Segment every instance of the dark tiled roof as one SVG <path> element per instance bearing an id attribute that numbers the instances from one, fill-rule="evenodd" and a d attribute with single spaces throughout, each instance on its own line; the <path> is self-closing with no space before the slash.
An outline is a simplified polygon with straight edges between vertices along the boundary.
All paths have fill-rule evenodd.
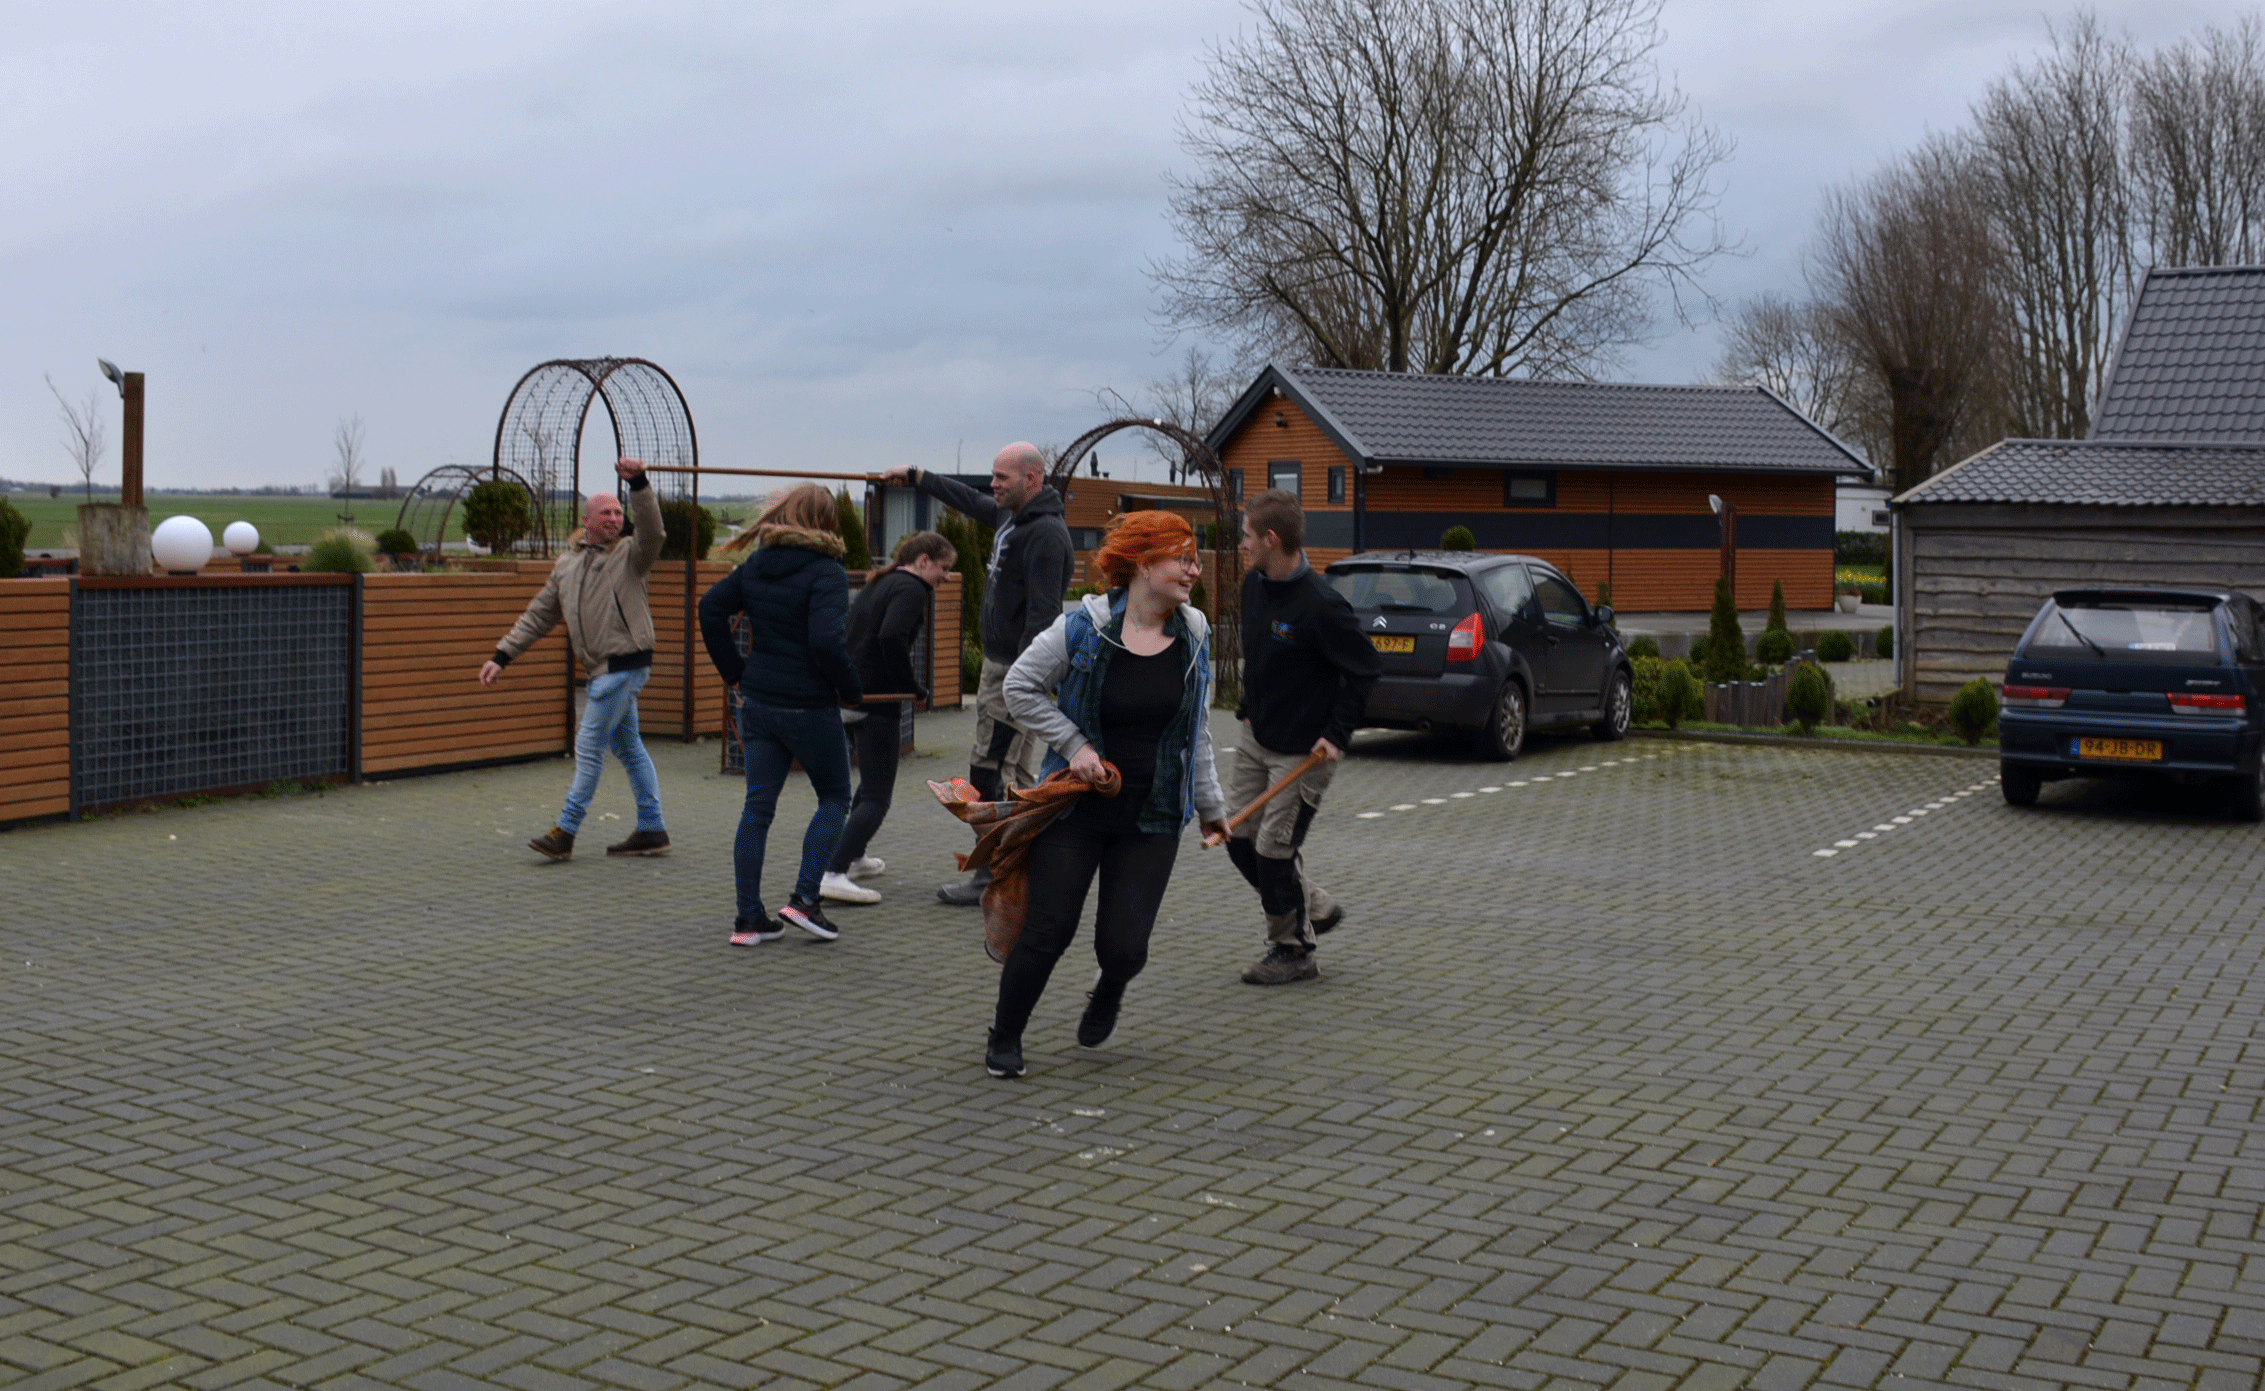
<path id="1" fill-rule="evenodd" d="M 1897 503 L 2029 503 L 2132 507 L 2159 506 L 2265 506 L 2265 446 L 2255 447 L 2148 442 L 2036 440 L 2014 439 L 2001 442 L 1899 496 Z"/>
<path id="2" fill-rule="evenodd" d="M 2265 442 L 2265 267 L 2159 269 L 2148 273 L 2094 413 L 2092 439 Z"/>
<path id="3" fill-rule="evenodd" d="M 1770 393 L 1757 388 L 1583 383 L 1275 367 L 1215 431 L 1215 448 L 1256 408 L 1274 374 L 1314 408 L 1349 451 L 1374 462 L 1515 466 L 1620 467 L 1835 475 L 1870 474 L 1864 461 Z"/>

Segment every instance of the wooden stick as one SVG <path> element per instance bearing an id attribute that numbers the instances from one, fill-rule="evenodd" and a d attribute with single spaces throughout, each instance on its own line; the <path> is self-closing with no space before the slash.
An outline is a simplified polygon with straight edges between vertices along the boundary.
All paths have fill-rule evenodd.
<path id="1" fill-rule="evenodd" d="M 1203 845 L 1208 848 L 1223 844 L 1238 827 L 1262 809 L 1276 796 L 1324 761 L 1325 755 L 1318 750 L 1309 754 L 1306 759 L 1229 819 L 1227 823 L 1227 836 L 1205 835 Z"/>
<path id="2" fill-rule="evenodd" d="M 877 483 L 882 481 L 881 475 L 874 473 L 848 473 L 785 469 L 735 468 L 712 466 L 680 466 L 646 465 L 645 473 L 679 473 L 800 478 L 855 481 Z"/>

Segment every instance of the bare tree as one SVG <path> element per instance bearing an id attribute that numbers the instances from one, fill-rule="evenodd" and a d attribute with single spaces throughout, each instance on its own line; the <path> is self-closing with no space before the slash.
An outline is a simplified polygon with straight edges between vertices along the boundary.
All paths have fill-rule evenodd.
<path id="1" fill-rule="evenodd" d="M 75 468 L 81 473 L 87 500 L 92 502 L 91 479 L 106 449 L 106 425 L 101 412 L 102 399 L 99 389 L 91 388 L 84 402 L 75 405 L 64 397 L 49 375 L 44 377 L 59 406 L 59 414 L 66 428 L 62 443 Z"/>
<path id="2" fill-rule="evenodd" d="M 1313 365 L 1481 375 L 1585 375 L 1607 363 L 1650 325 L 1654 291 L 1667 289 L 1679 313 L 1706 262 L 1729 247 L 1715 218 L 1714 172 L 1730 151 L 1727 139 L 1686 119 L 1684 99 L 1658 74 L 1659 0 L 1252 0 L 1254 30 L 1212 49 L 1207 76 L 1195 86 L 1180 137 L 1197 168 L 1172 180 L 1171 216 L 1185 254 L 1151 268 L 1173 322 L 1223 332 L 1252 356 L 1280 353 Z"/>
<path id="3" fill-rule="evenodd" d="M 2230 30 L 2210 28 L 2176 46 L 2155 52 L 2137 66 L 2132 95 L 2132 171 L 2153 265 L 2251 265 L 2265 258 L 2265 29 L 2255 15 L 2246 15 Z"/>
<path id="4" fill-rule="evenodd" d="M 1765 293 L 1746 302 L 1728 322 L 1724 345 L 1715 367 L 1715 378 L 1724 383 L 1765 387 L 1815 423 L 1874 460 L 1886 458 L 1886 409 L 1875 373 L 1869 373 L 1827 311 L 1815 303 Z"/>
<path id="5" fill-rule="evenodd" d="M 2028 437 L 2081 438 L 2089 432 L 2089 404 L 2098 394 L 2115 335 L 2134 289 L 2134 248 L 2125 174 L 2124 130 L 2130 59 L 2122 45 L 2105 38 L 2091 13 L 2081 11 L 2067 27 L 2050 31 L 2050 51 L 1994 81 L 1974 108 L 1973 159 L 1988 209 L 1999 289 L 1999 325 L 2008 336 L 2001 392 L 2010 432 Z"/>
<path id="6" fill-rule="evenodd" d="M 1887 407 L 1888 473 L 1897 493 L 1914 486 L 1969 447 L 1995 441 L 2002 433 L 1994 386 L 2001 353 L 1986 182 L 1963 143 L 1937 136 L 1864 182 L 1830 191 L 1807 269 L 1812 288 L 1837 331 L 1876 378 Z"/>
<path id="7" fill-rule="evenodd" d="M 365 428 L 362 416 L 356 414 L 340 421 L 334 432 L 336 467 L 330 478 L 332 491 L 345 500 L 345 508 L 339 515 L 340 522 L 348 524 L 352 522 L 352 499 L 367 461 L 364 444 Z"/>

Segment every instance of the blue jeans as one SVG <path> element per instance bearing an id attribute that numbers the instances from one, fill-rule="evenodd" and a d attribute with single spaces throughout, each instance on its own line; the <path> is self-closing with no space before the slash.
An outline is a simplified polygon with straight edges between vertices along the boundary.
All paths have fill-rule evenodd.
<path id="1" fill-rule="evenodd" d="M 665 829 L 655 768 L 640 737 L 636 698 L 650 677 L 650 668 L 605 673 L 588 681 L 587 700 L 575 743 L 576 774 L 556 825 L 570 836 L 578 832 L 601 777 L 604 752 L 610 747 L 626 770 L 637 809 L 637 830 L 654 831 Z"/>
<path id="2" fill-rule="evenodd" d="M 820 803 L 804 834 L 800 866 L 793 893 L 805 901 L 816 902 L 821 881 L 843 829 L 851 796 L 848 740 L 836 709 L 797 710 L 766 706 L 749 699 L 739 710 L 747 788 L 735 849 L 737 913 L 741 923 L 758 923 L 766 917 L 760 890 L 767 836 L 791 762 L 801 762 Z"/>

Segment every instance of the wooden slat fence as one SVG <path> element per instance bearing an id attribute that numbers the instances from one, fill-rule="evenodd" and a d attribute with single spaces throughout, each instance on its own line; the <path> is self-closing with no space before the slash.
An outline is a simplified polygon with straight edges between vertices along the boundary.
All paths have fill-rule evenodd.
<path id="1" fill-rule="evenodd" d="M 0 641 L 7 648 L 7 660 L 0 663 L 0 822 L 64 814 L 69 811 L 70 773 L 69 706 L 71 582 L 65 578 L 0 580 Z"/>
<path id="2" fill-rule="evenodd" d="M 495 688 L 477 683 L 480 666 L 549 576 L 549 562 L 498 562 L 476 571 L 370 575 L 363 579 L 359 655 L 359 770 L 363 776 L 393 775 L 570 751 L 575 721 L 573 676 L 564 628 L 554 631 L 513 662 Z M 66 814 L 71 808 L 70 658 L 72 582 L 69 578 L 0 580 L 0 636 L 10 655 L 0 666 L 0 824 Z M 651 590 L 657 644 L 654 674 L 640 698 L 640 723 L 648 739 L 712 736 L 723 731 L 726 694 L 693 629 L 693 717 L 689 731 L 684 716 L 684 566 L 667 562 L 655 569 Z M 959 705 L 959 578 L 954 574 L 936 595 L 934 691 L 939 708 Z M 694 598 L 731 569 L 726 562 L 702 562 L 694 578 Z"/>
<path id="3" fill-rule="evenodd" d="M 369 576 L 364 587 L 362 770 L 365 775 L 441 768 L 458 764 L 566 751 L 571 745 L 573 722 L 566 636 L 562 625 L 514 661 L 493 689 L 478 683 L 476 672 L 548 577 L 549 562 L 522 562 L 510 571 Z"/>

